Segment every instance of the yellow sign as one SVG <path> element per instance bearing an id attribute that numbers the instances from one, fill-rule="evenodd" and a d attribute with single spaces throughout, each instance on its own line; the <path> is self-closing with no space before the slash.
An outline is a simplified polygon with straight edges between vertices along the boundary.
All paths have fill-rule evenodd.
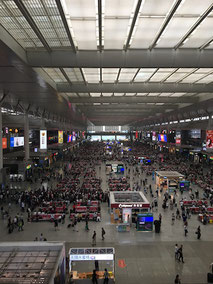
<path id="1" fill-rule="evenodd" d="M 58 143 L 61 144 L 63 143 L 63 131 L 58 131 Z"/>

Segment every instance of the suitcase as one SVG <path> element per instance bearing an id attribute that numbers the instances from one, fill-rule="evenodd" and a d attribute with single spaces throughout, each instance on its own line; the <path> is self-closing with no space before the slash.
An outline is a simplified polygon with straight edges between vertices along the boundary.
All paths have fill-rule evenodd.
<path id="1" fill-rule="evenodd" d="M 213 283 L 213 273 L 208 273 L 207 276 L 207 282 L 209 283 Z"/>

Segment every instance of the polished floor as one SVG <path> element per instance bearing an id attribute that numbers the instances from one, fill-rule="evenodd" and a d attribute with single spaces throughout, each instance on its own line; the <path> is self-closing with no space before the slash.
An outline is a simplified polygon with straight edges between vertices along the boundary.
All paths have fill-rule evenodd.
<path id="1" fill-rule="evenodd" d="M 116 225 L 110 224 L 109 211 L 107 204 L 102 204 L 102 218 L 101 222 L 89 222 L 90 231 L 86 232 L 84 228 L 85 224 L 84 222 L 77 224 L 74 232 L 72 228 L 66 228 L 69 221 L 67 215 L 65 224 L 60 224 L 59 230 L 55 231 L 52 223 L 28 223 L 25 217 L 24 232 L 19 232 L 15 231 L 9 235 L 6 228 L 7 220 L 0 220 L 0 241 L 32 241 L 42 233 L 46 237 L 48 241 L 65 241 L 67 252 L 70 247 L 90 247 L 93 230 L 97 231 L 97 247 L 114 247 L 116 252 L 115 271 L 116 279 L 116 283 L 123 284 L 132 283 L 136 284 L 143 283 L 149 284 L 154 283 L 174 283 L 175 274 L 180 274 L 182 283 L 195 283 L 200 284 L 207 283 L 207 273 L 209 270 L 209 266 L 213 261 L 213 224 L 203 226 L 197 219 L 196 214 L 190 217 L 188 229 L 189 232 L 187 237 L 184 236 L 183 222 L 180 220 L 176 220 L 174 225 L 171 224 L 171 216 L 173 211 L 169 209 L 163 212 L 162 205 L 162 196 L 159 196 L 159 203 L 158 210 L 153 213 L 156 219 L 161 212 L 162 216 L 162 225 L 160 234 L 140 232 L 136 232 L 132 227 L 130 232 L 117 232 Z M 174 257 L 174 247 L 176 243 L 183 244 L 184 264 L 176 261 Z M 107 190 L 107 178 L 105 172 L 105 163 L 96 168 L 97 176 L 102 178 L 102 185 L 104 190 Z M 195 232 L 198 225 L 201 225 L 201 240 L 197 240 Z M 19 212 L 19 208 L 13 204 L 10 215 L 13 216 Z M 131 188 L 137 179 L 133 177 L 133 172 L 131 167 L 130 176 L 130 180 Z M 101 229 L 103 226 L 106 232 L 106 237 L 104 241 L 101 240 Z M 121 259 L 124 261 L 125 265 L 121 268 L 118 264 Z M 154 187 L 154 182 L 150 176 L 148 183 Z M 22 184 L 26 189 L 30 185 Z M 151 200 L 150 194 L 147 194 L 147 198 Z M 184 196 L 188 197 L 188 193 L 184 193 Z M 144 174 L 139 177 L 145 178 Z M 179 193 L 178 198 L 182 197 Z"/>

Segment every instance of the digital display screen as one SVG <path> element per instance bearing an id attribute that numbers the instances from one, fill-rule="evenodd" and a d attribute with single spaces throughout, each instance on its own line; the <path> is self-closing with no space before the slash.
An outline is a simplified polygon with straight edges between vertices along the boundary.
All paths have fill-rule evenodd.
<path id="1" fill-rule="evenodd" d="M 191 129 L 193 130 L 189 130 L 189 137 L 193 139 L 200 139 L 201 137 L 201 130 L 199 129 Z"/>
<path id="2" fill-rule="evenodd" d="M 11 137 L 10 140 L 10 147 L 17 147 L 24 146 L 24 137 Z"/>

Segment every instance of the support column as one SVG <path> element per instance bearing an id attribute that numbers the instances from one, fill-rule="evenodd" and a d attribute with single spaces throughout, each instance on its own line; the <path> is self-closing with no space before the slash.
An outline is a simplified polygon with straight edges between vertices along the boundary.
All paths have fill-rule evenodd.
<path id="1" fill-rule="evenodd" d="M 0 109 L 0 172 L 3 167 L 3 156 L 2 141 L 2 117 L 1 106 Z"/>
<path id="2" fill-rule="evenodd" d="M 25 161 L 27 162 L 29 160 L 30 156 L 29 139 L 29 119 L 27 111 L 24 116 L 24 141 L 25 157 Z"/>

